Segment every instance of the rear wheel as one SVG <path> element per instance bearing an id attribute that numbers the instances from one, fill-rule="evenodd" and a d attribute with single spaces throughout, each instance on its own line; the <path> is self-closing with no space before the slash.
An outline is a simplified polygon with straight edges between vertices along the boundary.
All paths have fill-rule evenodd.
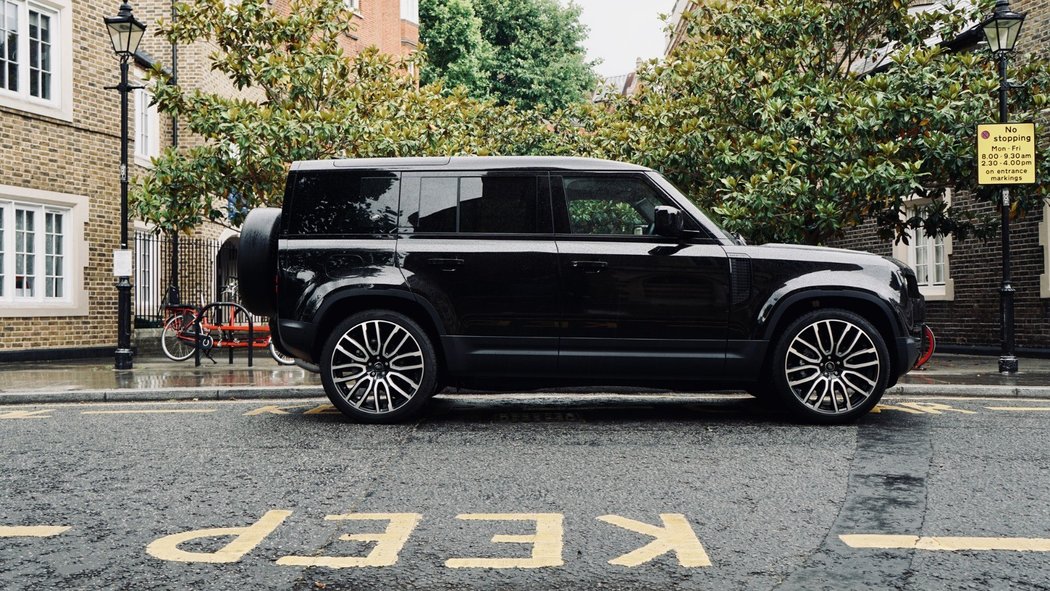
<path id="1" fill-rule="evenodd" d="M 356 421 L 370 423 L 395 423 L 410 419 L 420 412 L 435 389 L 437 374 L 437 357 L 430 339 L 422 328 L 408 317 L 393 311 L 377 310 L 355 314 L 339 325 L 328 338 L 323 348 L 320 367 L 323 385 L 330 400 L 344 414 Z"/>
<path id="2" fill-rule="evenodd" d="M 829 309 L 810 312 L 793 322 L 784 332 L 778 344 L 773 361 L 773 378 L 777 397 L 784 406 L 797 417 L 808 422 L 827 424 L 848 423 L 863 415 L 876 405 L 883 395 L 890 374 L 889 353 L 881 334 L 863 317 L 845 310 Z"/>

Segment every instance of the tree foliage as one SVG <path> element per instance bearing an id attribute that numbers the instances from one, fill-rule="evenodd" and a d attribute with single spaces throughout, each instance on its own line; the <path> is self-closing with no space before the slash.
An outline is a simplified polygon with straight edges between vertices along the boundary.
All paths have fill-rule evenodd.
<path id="1" fill-rule="evenodd" d="M 989 192 L 976 184 L 975 140 L 976 124 L 995 120 L 998 78 L 988 51 L 952 51 L 935 40 L 952 38 L 991 9 L 987 1 L 969 11 L 962 5 L 947 11 L 911 12 L 905 0 L 715 0 L 703 3 L 688 19 L 689 38 L 661 64 L 652 64 L 644 74 L 641 94 L 618 103 L 596 127 L 595 151 L 611 157 L 630 160 L 662 170 L 705 207 L 720 214 L 726 226 L 755 240 L 818 243 L 841 235 L 864 220 L 876 219 L 883 237 L 899 236 L 910 227 L 923 226 L 929 234 L 944 233 L 989 235 L 995 231 L 993 221 L 945 204 L 946 190 L 971 191 L 987 198 Z M 1012 91 L 1011 120 L 1032 120 L 1047 102 L 1047 64 L 1032 58 L 1010 72 L 1025 88 Z M 1045 182 L 1019 191 L 1023 210 L 1043 198 Z M 928 198 L 925 206 L 907 216 L 905 202 L 914 197 Z M 1050 180 L 1046 142 L 1040 160 L 1039 180 Z"/>
<path id="2" fill-rule="evenodd" d="M 350 58 L 339 48 L 339 39 L 350 22 L 343 0 L 294 0 L 287 17 L 273 12 L 265 0 L 246 0 L 228 5 L 224 0 L 192 0 L 177 4 L 177 19 L 159 26 L 166 38 L 184 44 L 207 39 L 217 47 L 211 58 L 213 69 L 230 78 L 243 93 L 235 98 L 223 93 L 175 86 L 159 69 L 152 74 L 151 89 L 161 110 L 178 117 L 197 140 L 191 149 L 165 149 L 132 197 L 138 216 L 165 231 L 190 229 L 208 220 L 238 227 L 250 208 L 281 204 L 288 164 L 297 160 L 349 157 L 381 157 L 438 155 L 555 154 L 579 153 L 582 143 L 572 141 L 571 123 L 556 115 L 546 116 L 469 97 L 461 88 L 448 93 L 439 86 L 417 87 L 405 64 L 372 50 Z"/>
<path id="3" fill-rule="evenodd" d="M 544 108 L 553 111 L 584 100 L 597 85 L 597 78 L 582 46 L 587 31 L 580 21 L 581 8 L 571 3 L 563 7 L 558 0 L 420 0 L 420 37 L 430 58 L 421 71 L 424 81 L 443 79 L 448 86 L 464 85 L 473 97 L 493 97 L 501 104 L 513 102 L 526 109 Z"/>

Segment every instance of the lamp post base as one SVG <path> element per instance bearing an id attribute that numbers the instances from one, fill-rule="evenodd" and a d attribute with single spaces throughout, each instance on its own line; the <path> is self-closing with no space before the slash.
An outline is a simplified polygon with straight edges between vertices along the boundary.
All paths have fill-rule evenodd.
<path id="1" fill-rule="evenodd" d="M 115 363 L 114 368 L 117 370 L 128 370 L 133 368 L 133 351 L 129 349 L 117 349 L 115 352 Z"/>
<path id="2" fill-rule="evenodd" d="M 999 372 L 1005 374 L 1014 374 L 1018 372 L 1019 368 L 1018 358 L 1012 355 L 1008 355 L 1004 356 L 1000 356 L 998 364 Z"/>

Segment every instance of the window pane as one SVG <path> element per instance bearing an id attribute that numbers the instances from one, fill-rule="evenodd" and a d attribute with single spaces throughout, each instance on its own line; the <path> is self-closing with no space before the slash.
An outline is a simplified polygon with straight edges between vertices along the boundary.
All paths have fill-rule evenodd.
<path id="1" fill-rule="evenodd" d="M 575 234 L 616 235 L 643 235 L 651 233 L 656 207 L 667 203 L 641 179 L 618 177 L 565 177 L 563 184 L 568 207 L 571 232 Z"/>
<path id="2" fill-rule="evenodd" d="M 539 207 L 537 196 L 538 178 L 531 176 L 502 176 L 470 177 L 461 179 L 459 199 L 459 232 L 522 234 L 550 232 L 551 224 L 544 222 L 546 208 Z"/>
<path id="3" fill-rule="evenodd" d="M 395 232 L 398 214 L 399 184 L 397 176 L 392 174 L 370 173 L 365 177 L 353 172 L 303 172 L 297 179 L 293 197 L 295 204 L 293 218 L 289 224 L 289 231 L 298 234 L 361 234 L 384 235 Z"/>
<path id="4" fill-rule="evenodd" d="M 459 179 L 455 177 L 433 177 L 421 179 L 418 215 L 409 217 L 409 222 L 417 232 L 455 232 L 457 228 L 457 210 Z"/>

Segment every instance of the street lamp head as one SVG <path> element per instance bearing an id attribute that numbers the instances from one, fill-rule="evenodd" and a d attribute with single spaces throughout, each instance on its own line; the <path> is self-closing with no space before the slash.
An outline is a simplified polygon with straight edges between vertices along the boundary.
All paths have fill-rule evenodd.
<path id="1" fill-rule="evenodd" d="M 994 53 L 1008 53 L 1014 50 L 1026 14 L 1012 11 L 1009 6 L 1009 0 L 997 0 L 993 14 L 982 22 L 981 26 L 990 50 Z"/>
<path id="2" fill-rule="evenodd" d="M 129 58 L 135 54 L 146 29 L 145 25 L 136 19 L 132 14 L 132 7 L 125 1 L 121 6 L 117 16 L 103 18 L 109 32 L 116 55 L 122 58 Z"/>

